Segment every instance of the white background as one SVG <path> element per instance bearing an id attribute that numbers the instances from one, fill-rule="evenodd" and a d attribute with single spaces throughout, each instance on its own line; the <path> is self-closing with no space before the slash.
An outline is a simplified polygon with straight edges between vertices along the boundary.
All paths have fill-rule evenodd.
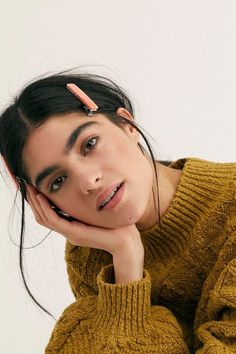
<path id="1" fill-rule="evenodd" d="M 1 51 L 0 62 L 0 105 L 1 111 L 28 80 L 47 72 L 53 72 L 81 65 L 92 65 L 90 69 L 114 79 L 128 91 L 135 105 L 137 122 L 144 128 L 158 158 L 174 160 L 183 157 L 197 157 L 214 161 L 225 162 L 235 161 L 236 69 L 236 2 L 225 0 L 177 0 L 125 0 L 113 1 L 109 0 L 89 1 L 72 0 L 64 1 L 53 0 L 17 1 L 1 2 L 0 15 L 0 45 Z M 16 209 L 14 218 L 9 220 L 15 192 L 12 185 L 8 180 L 8 185 L 0 179 L 0 213 L 1 217 L 0 242 L 0 268 L 1 284 L 0 299 L 1 329 L 0 334 L 1 352 L 5 354 L 36 354 L 43 353 L 55 323 L 52 319 L 35 305 L 25 291 L 20 275 L 18 261 L 18 248 L 10 241 L 9 228 L 14 241 L 19 243 L 20 216 Z M 28 285 L 40 303 L 58 318 L 65 307 L 72 303 L 74 299 L 68 283 L 64 257 L 65 239 L 54 232 L 37 248 L 25 250 L 24 263 Z M 34 245 L 46 235 L 47 229 L 37 226 L 28 210 L 26 246 Z"/>

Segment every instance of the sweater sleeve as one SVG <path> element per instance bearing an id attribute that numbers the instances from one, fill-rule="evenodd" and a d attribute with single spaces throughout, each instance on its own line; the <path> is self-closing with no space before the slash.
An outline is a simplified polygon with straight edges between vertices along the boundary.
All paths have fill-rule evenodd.
<path id="1" fill-rule="evenodd" d="M 209 293 L 205 308 L 207 320 L 196 329 L 198 340 L 202 343 L 197 347 L 201 346 L 201 348 L 196 351 L 196 354 L 211 354 L 236 353 L 236 230 L 236 214 L 233 219 L 234 231 L 226 243 L 221 253 L 220 258 L 215 268 L 212 273 L 212 278 L 208 279 L 208 284 L 214 283 L 213 288 L 208 292 L 206 284 L 205 292 Z M 219 274 L 214 282 L 214 273 L 218 273 Z"/>
<path id="2" fill-rule="evenodd" d="M 183 338 L 183 334 L 176 318 L 170 310 L 162 306 L 152 306 L 150 302 L 151 292 L 151 280 L 149 272 L 144 268 L 143 279 L 128 283 L 114 284 L 114 268 L 113 263 L 103 267 L 97 276 L 98 291 L 98 295 L 83 296 L 66 308 L 57 322 L 45 351 L 45 354 L 93 353 L 97 354 L 126 353 L 146 353 L 175 354 L 190 353 L 188 348 Z"/>

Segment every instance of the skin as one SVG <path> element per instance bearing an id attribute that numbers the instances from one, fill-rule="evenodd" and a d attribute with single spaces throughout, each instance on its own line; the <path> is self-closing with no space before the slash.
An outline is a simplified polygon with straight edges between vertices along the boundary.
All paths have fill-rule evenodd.
<path id="1" fill-rule="evenodd" d="M 52 117 L 30 135 L 23 151 L 23 162 L 33 185 L 27 187 L 27 198 L 38 223 L 56 231 L 67 238 L 71 244 L 105 250 L 113 255 L 115 283 L 126 283 L 135 281 L 143 278 L 144 256 L 145 252 L 141 238 L 140 231 L 150 227 L 158 221 L 158 214 L 154 206 L 152 186 L 156 195 L 157 193 L 153 166 L 149 157 L 143 155 L 138 146 L 139 134 L 133 127 L 125 122 L 120 129 L 101 114 L 97 114 L 90 118 L 81 115 L 77 113 L 57 117 Z M 157 163 L 161 207 L 160 212 L 161 216 L 165 213 L 176 191 L 182 172 Z M 121 201 L 114 209 L 98 211 L 96 207 L 96 198 L 110 183 L 125 181 L 125 190 Z M 78 138 L 74 147 L 67 156 L 62 153 L 66 142 L 72 131 L 89 119 L 97 120 L 101 123 L 101 127 L 91 127 Z M 40 193 L 33 187 L 36 175 L 46 167 L 56 163 L 60 165 L 60 169 L 45 182 L 41 187 Z M 77 220 L 69 221 L 62 218 L 50 207 L 50 201 L 75 218 Z M 64 182 L 58 192 L 49 194 L 48 184 L 60 176 L 67 176 L 57 179 L 57 186 Z M 132 121 L 133 117 L 123 108 L 119 108 L 116 113 Z M 91 150 L 91 139 L 88 149 L 88 140 L 98 135 L 100 136 L 100 140 L 93 139 L 92 144 L 95 148 Z M 80 149 L 86 146 L 86 154 Z"/>
<path id="2" fill-rule="evenodd" d="M 96 114 L 91 118 L 76 112 L 59 116 L 54 116 L 49 119 L 40 127 L 32 132 L 23 150 L 23 163 L 29 178 L 34 186 L 35 176 L 46 167 L 57 163 L 62 167 L 46 179 L 42 184 L 40 192 L 61 209 L 75 218 L 87 224 L 112 229 L 120 228 L 135 224 L 138 230 L 144 230 L 154 225 L 158 220 L 158 214 L 155 209 L 152 191 L 152 185 L 157 196 L 154 171 L 151 160 L 143 155 L 138 146 L 139 134 L 131 125 L 125 123 L 121 125 L 121 129 L 108 120 L 103 114 Z M 159 184 L 160 212 L 161 216 L 166 212 L 175 194 L 182 172 L 181 170 L 173 169 L 156 162 Z M 125 180 L 125 191 L 122 199 L 115 209 L 98 211 L 96 207 L 96 200 L 105 188 L 114 182 L 120 182 Z M 101 123 L 100 127 L 92 126 L 79 137 L 74 147 L 68 155 L 63 155 L 63 149 L 70 133 L 79 125 L 89 120 L 94 120 Z M 49 193 L 48 186 L 60 176 L 66 176 L 65 180 L 59 179 L 57 183 L 62 182 L 61 187 L 57 192 Z M 100 135 L 100 140 L 95 140 L 86 143 L 87 156 L 81 153 L 82 142 Z M 117 114 L 133 121 L 131 114 L 123 108 L 119 108 Z M 94 150 L 90 148 L 94 145 Z"/>

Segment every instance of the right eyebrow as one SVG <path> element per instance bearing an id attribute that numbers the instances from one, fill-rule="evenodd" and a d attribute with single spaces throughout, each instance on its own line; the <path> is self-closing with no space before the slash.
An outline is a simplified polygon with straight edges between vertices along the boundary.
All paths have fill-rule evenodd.
<path id="1" fill-rule="evenodd" d="M 89 121 L 77 127 L 70 135 L 63 150 L 63 154 L 68 154 L 72 149 L 77 139 L 82 132 L 92 125 L 100 125 L 100 123 L 96 121 Z M 47 177 L 60 167 L 59 165 L 52 165 L 50 166 L 49 166 L 44 169 L 36 176 L 35 181 L 36 188 L 39 189 L 44 179 Z"/>

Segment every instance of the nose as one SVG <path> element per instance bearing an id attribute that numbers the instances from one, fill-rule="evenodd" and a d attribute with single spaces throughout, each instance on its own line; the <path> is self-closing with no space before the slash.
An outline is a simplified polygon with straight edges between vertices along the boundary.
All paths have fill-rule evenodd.
<path id="1" fill-rule="evenodd" d="M 83 194 L 89 194 L 93 192 L 93 190 L 97 190 L 100 186 L 100 182 L 102 179 L 102 174 L 100 169 L 93 164 L 87 164 L 89 163 L 84 164 L 76 162 L 78 163 L 74 165 L 72 175 L 73 173 L 73 182 L 79 189 Z"/>

